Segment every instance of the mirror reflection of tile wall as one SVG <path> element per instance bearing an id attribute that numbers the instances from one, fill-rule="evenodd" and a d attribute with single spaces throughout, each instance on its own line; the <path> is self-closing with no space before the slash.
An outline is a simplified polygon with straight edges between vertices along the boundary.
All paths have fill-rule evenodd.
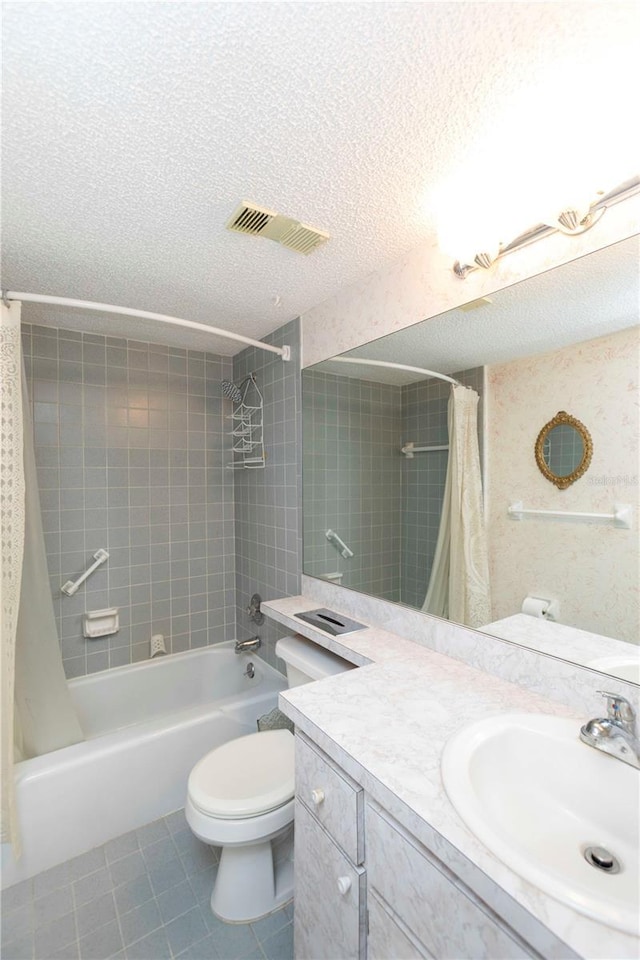
<path id="1" fill-rule="evenodd" d="M 417 453 L 412 460 L 401 455 L 400 448 L 409 441 L 421 446 L 442 446 L 448 443 L 447 406 L 450 388 L 446 382 L 431 380 L 400 386 L 307 370 L 303 372 L 304 448 L 304 570 L 312 576 L 335 578 L 343 585 L 385 599 L 420 607 L 424 600 L 436 545 L 447 465 L 447 450 Z M 483 368 L 457 372 L 454 377 L 483 395 Z M 327 529 L 334 530 L 355 554 L 345 559 L 325 537 Z M 482 454 L 482 412 L 479 408 L 479 440 Z"/>

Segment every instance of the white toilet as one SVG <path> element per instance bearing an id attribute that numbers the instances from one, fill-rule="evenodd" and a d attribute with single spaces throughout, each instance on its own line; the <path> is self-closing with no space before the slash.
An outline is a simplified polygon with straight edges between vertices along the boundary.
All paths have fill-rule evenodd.
<path id="1" fill-rule="evenodd" d="M 293 897 L 293 842 L 292 827 L 294 816 L 294 736 L 287 730 L 272 730 L 251 734 L 231 741 L 205 755 L 195 766 L 190 774 L 185 812 L 190 827 L 198 838 L 208 844 L 222 847 L 222 855 L 211 898 L 211 909 L 219 918 L 228 922 L 250 922 L 269 914 Z M 351 669 L 353 665 L 308 640 L 298 637 L 285 637 L 276 643 L 276 652 L 286 663 L 288 684 L 292 687 Z"/>

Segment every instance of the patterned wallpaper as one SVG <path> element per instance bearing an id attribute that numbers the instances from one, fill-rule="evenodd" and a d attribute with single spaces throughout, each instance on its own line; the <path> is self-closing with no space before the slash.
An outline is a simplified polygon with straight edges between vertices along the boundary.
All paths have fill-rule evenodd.
<path id="1" fill-rule="evenodd" d="M 494 620 L 517 613 L 526 594 L 557 598 L 560 604 L 559 622 L 638 644 L 638 603 L 639 557 L 638 510 L 640 506 L 639 467 L 640 410 L 638 402 L 640 339 L 638 327 L 557 351 L 488 367 L 488 402 L 490 409 L 488 436 L 490 556 Z M 538 431 L 561 409 L 584 422 L 593 437 L 593 460 L 587 473 L 566 490 L 559 490 L 541 475 L 534 460 L 534 446 Z M 632 530 L 618 529 L 609 524 L 529 519 L 517 522 L 507 516 L 508 503 L 519 500 L 530 508 L 609 513 L 617 502 L 633 505 Z"/>

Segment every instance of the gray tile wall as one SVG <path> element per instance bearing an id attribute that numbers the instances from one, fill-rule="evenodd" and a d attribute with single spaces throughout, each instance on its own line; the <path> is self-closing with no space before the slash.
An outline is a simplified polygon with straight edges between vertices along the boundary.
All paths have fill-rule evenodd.
<path id="1" fill-rule="evenodd" d="M 401 502 L 401 387 L 307 370 L 303 373 L 304 502 L 304 570 L 315 577 L 342 571 L 342 585 L 389 600 L 400 600 Z M 344 559 L 326 539 L 326 529 L 334 529 L 354 553 L 352 558 Z"/>
<path id="2" fill-rule="evenodd" d="M 233 476 L 224 468 L 230 441 L 225 432 L 220 382 L 231 375 L 232 360 L 199 352 L 24 324 L 25 363 L 33 410 L 36 458 L 52 592 L 65 670 L 72 677 L 148 658 L 151 633 L 164 633 L 169 651 L 176 652 L 232 638 L 235 631 L 235 586 Z M 111 606 L 120 608 L 120 631 L 108 639 L 84 640 L 80 620 L 84 611 Z M 72 598 L 61 595 L 60 584 L 84 571 L 98 547 L 107 548 L 111 557 Z"/>
<path id="3" fill-rule="evenodd" d="M 424 600 L 431 572 L 439 528 L 448 458 L 447 451 L 416 453 L 413 459 L 402 458 L 402 535 L 401 602 L 421 609 Z M 438 446 L 448 444 L 447 408 L 451 385 L 443 381 L 424 380 L 402 387 L 402 444 L 412 441 L 421 446 Z M 460 382 L 475 389 L 480 395 L 478 411 L 479 439 L 482 443 L 482 417 L 483 367 L 452 374 Z"/>
<path id="4" fill-rule="evenodd" d="M 286 363 L 276 355 L 253 348 L 245 349 L 233 359 L 233 380 L 238 385 L 251 372 L 255 373 L 264 401 L 264 435 L 267 456 L 265 470 L 234 470 L 237 619 L 237 636 L 242 639 L 259 633 L 263 641 L 262 656 L 272 665 L 282 669 L 275 656 L 274 643 L 285 632 L 269 619 L 259 628 L 249 621 L 246 609 L 252 594 L 257 592 L 266 600 L 299 593 L 302 551 L 300 521 L 301 474 L 300 439 L 300 320 L 294 320 L 267 337 L 265 341 L 278 346 L 288 344 L 292 350 L 292 359 Z M 226 401 L 227 412 L 231 412 L 231 403 Z"/>

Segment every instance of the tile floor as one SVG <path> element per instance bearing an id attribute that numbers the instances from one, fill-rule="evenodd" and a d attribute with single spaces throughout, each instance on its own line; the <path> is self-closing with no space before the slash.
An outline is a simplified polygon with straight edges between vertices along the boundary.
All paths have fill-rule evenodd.
<path id="1" fill-rule="evenodd" d="M 181 810 L 2 891 L 2 960 L 177 960 L 293 960 L 292 904 L 256 923 L 236 925 L 222 923 L 211 913 L 209 901 L 219 853 L 193 837 Z"/>

